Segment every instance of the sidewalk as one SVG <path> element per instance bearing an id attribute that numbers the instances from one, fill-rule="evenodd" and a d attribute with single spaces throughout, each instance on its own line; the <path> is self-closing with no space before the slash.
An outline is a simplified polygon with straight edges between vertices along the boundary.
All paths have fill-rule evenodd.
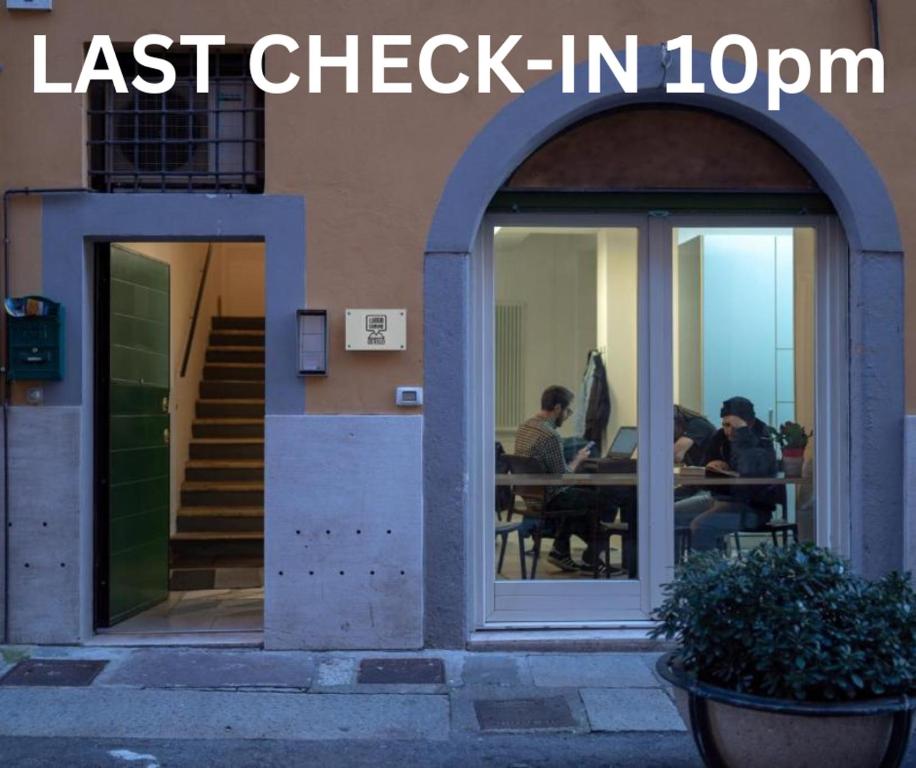
<path id="1" fill-rule="evenodd" d="M 24 661 L 13 674 L 29 684 L 12 686 L 10 676 L 0 683 L 0 765 L 130 765 L 138 767 L 175 765 L 443 765 L 535 766 L 539 765 L 700 766 L 693 743 L 653 667 L 657 653 L 583 653 L 579 654 L 427 652 L 415 653 L 316 653 L 218 649 L 5 647 L 0 675 Z M 65 685 L 62 676 L 73 672 L 95 677 L 86 685 Z M 60 670 L 54 662 L 71 662 Z"/>

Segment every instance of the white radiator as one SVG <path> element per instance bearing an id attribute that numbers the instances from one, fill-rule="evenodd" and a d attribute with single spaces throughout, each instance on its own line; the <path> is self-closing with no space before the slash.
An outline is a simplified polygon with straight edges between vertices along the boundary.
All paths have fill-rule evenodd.
<path id="1" fill-rule="evenodd" d="M 525 388 L 524 355 L 526 338 L 525 329 L 525 307 L 521 304 L 497 304 L 495 319 L 495 368 L 496 400 L 495 417 L 497 430 L 515 430 L 525 417 Z"/>

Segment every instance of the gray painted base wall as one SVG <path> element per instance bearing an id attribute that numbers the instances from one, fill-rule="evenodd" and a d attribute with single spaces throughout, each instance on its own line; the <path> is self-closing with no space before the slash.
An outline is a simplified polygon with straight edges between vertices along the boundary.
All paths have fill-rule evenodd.
<path id="1" fill-rule="evenodd" d="M 81 555 L 85 548 L 81 540 L 80 479 L 80 427 L 81 409 L 77 407 L 12 407 L 9 414 L 9 482 L 10 486 L 9 539 L 9 630 L 7 641 L 13 643 L 70 643 L 81 641 L 82 614 L 91 610 L 91 595 L 84 594 Z"/>
<path id="2" fill-rule="evenodd" d="M 422 647 L 423 516 L 422 493 L 422 416 L 267 416 L 265 445 L 265 647 L 271 649 L 409 649 Z"/>
<path id="3" fill-rule="evenodd" d="M 903 480 L 904 484 L 904 527 L 905 531 L 904 546 L 904 569 L 916 574 L 916 415 L 907 415 L 904 422 L 904 451 L 905 455 Z"/>

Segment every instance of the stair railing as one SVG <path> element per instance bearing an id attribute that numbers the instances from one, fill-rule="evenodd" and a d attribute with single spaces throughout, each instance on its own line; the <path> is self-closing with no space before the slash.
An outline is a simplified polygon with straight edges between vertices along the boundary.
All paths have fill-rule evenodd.
<path id="1" fill-rule="evenodd" d="M 212 255 L 212 243 L 208 243 L 207 251 L 196 296 L 194 308 L 190 323 L 187 341 L 185 346 L 182 364 L 180 372 L 180 377 L 185 378 L 188 366 L 197 324 L 205 288 Z"/>

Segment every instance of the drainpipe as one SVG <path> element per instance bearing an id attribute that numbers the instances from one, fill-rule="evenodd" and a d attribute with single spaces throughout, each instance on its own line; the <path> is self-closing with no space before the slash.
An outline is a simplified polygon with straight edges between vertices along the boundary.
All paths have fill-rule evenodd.
<path id="1" fill-rule="evenodd" d="M 3 426 L 3 506 L 4 558 L 3 600 L 4 610 L 3 641 L 9 641 L 9 576 L 10 572 L 9 515 L 10 506 L 9 483 L 9 455 L 8 416 L 11 390 L 5 360 L 0 368 L 3 378 L 2 422 Z M 9 248 L 10 244 L 9 207 L 10 198 L 17 196 L 69 194 L 92 192 L 85 187 L 73 188 L 33 188 L 26 187 L 7 189 L 3 195 L 3 229 L 2 268 L 3 290 L 8 296 L 10 287 L 9 272 Z M 5 346 L 7 323 L 7 318 L 4 310 L 0 327 Z"/>

